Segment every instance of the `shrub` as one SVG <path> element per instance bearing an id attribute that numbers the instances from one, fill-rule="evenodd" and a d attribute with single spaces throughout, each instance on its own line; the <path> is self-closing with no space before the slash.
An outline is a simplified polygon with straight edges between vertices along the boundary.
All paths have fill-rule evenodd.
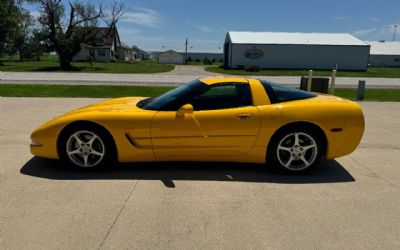
<path id="1" fill-rule="evenodd" d="M 246 67 L 245 70 L 249 72 L 258 72 L 260 69 L 261 68 L 257 65 L 250 65 Z"/>

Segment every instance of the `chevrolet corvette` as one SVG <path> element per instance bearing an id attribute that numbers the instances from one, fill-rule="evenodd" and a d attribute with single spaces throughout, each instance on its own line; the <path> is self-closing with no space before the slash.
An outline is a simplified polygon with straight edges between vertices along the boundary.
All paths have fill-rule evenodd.
<path id="1" fill-rule="evenodd" d="M 321 158 L 331 159 L 349 154 L 356 149 L 364 133 L 364 118 L 362 110 L 357 103 L 334 96 L 303 91 L 283 85 L 255 79 L 236 77 L 214 77 L 194 80 L 157 97 L 125 97 L 103 101 L 68 112 L 36 128 L 31 135 L 31 153 L 36 156 L 61 160 L 72 166 L 87 168 L 102 166 L 115 162 L 186 161 L 214 161 L 260 163 L 270 164 L 288 172 L 305 172 L 317 166 Z"/>

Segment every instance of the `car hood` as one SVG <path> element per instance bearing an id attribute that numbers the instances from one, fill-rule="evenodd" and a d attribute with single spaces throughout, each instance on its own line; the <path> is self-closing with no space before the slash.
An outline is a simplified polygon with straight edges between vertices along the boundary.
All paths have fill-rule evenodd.
<path id="1" fill-rule="evenodd" d="M 140 112 L 147 111 L 145 110 L 137 107 L 137 103 L 142 100 L 148 98 L 146 97 L 125 97 L 121 98 L 117 98 L 103 101 L 87 106 L 71 111 L 62 116 L 76 114 L 86 112 Z"/>
<path id="2" fill-rule="evenodd" d="M 66 124 L 71 122 L 75 120 L 84 120 L 89 117 L 89 119 L 93 119 L 95 117 L 106 117 L 109 113 L 114 114 L 121 114 L 121 112 L 139 113 L 148 111 L 137 107 L 137 103 L 141 100 L 148 98 L 146 97 L 125 97 L 123 98 L 118 98 L 102 101 L 91 105 L 76 109 L 53 118 L 53 119 L 41 125 L 35 129 L 34 133 L 40 131 L 41 131 L 53 126 L 59 126 L 60 129 Z"/>

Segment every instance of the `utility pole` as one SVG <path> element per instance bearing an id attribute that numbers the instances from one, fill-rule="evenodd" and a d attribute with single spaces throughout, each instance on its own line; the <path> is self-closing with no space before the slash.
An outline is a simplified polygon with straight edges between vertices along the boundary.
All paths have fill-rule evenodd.
<path id="1" fill-rule="evenodd" d="M 398 25 L 394 25 L 394 28 L 393 41 L 397 40 L 396 39 L 396 34 Z"/>
<path id="2" fill-rule="evenodd" d="M 187 62 L 187 56 L 188 42 L 188 38 L 186 38 L 185 47 L 185 59 L 184 64 L 188 63 Z"/>

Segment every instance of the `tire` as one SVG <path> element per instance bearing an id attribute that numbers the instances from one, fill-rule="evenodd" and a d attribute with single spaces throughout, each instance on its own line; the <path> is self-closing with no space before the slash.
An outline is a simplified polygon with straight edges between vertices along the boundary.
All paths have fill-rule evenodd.
<path id="1" fill-rule="evenodd" d="M 68 165 L 71 166 L 83 169 L 89 169 L 103 167 L 115 162 L 116 156 L 115 144 L 111 136 L 107 131 L 98 125 L 84 124 L 81 125 L 77 124 L 65 129 L 60 137 L 58 146 L 61 160 Z"/>
<path id="2" fill-rule="evenodd" d="M 300 174 L 307 173 L 316 167 L 319 163 L 323 154 L 324 148 L 322 139 L 318 132 L 312 129 L 304 128 L 288 128 L 277 132 L 273 137 L 271 143 L 268 148 L 267 162 L 271 163 L 280 170 L 286 173 L 295 174 Z"/>

